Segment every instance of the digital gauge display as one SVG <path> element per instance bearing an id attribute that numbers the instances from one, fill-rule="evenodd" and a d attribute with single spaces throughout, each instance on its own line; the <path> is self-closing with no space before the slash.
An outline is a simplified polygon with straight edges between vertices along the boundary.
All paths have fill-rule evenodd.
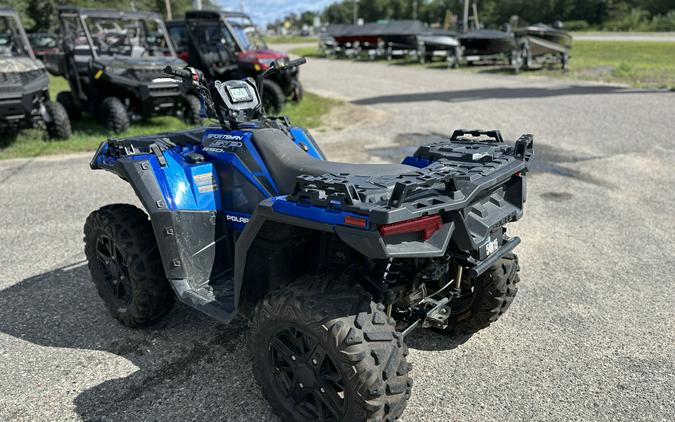
<path id="1" fill-rule="evenodd" d="M 253 100 L 250 91 L 245 87 L 235 87 L 227 86 L 227 90 L 230 98 L 233 103 L 249 102 Z"/>

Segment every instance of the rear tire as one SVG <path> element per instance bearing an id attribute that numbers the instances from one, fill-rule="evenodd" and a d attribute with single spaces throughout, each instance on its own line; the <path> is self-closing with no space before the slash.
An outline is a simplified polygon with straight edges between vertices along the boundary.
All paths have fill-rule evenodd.
<path id="1" fill-rule="evenodd" d="M 44 103 L 45 108 L 51 119 L 51 122 L 45 122 L 48 136 L 50 139 L 63 140 L 69 139 L 72 133 L 70 120 L 66 110 L 61 103 L 57 102 L 48 101 Z"/>
<path id="2" fill-rule="evenodd" d="M 283 420 L 297 422 L 323 420 L 365 421 L 378 420 L 393 421 L 401 415 L 410 396 L 412 382 L 408 374 L 412 366 L 406 361 L 408 350 L 400 333 L 395 330 L 394 321 L 386 316 L 383 306 L 373 303 L 370 296 L 358 285 L 348 285 L 334 280 L 329 276 L 310 276 L 271 292 L 256 306 L 251 323 L 250 346 L 253 362 L 253 372 L 272 408 Z"/>
<path id="3" fill-rule="evenodd" d="M 130 127 L 130 119 L 126 107 L 121 100 L 115 97 L 107 97 L 102 101 L 100 108 L 100 117 L 101 121 L 107 129 L 117 134 L 124 132 Z"/>
<path id="4" fill-rule="evenodd" d="M 475 280 L 471 280 L 475 293 L 472 301 L 464 311 L 452 316 L 448 319 L 449 324 L 445 331 L 453 335 L 463 335 L 472 334 L 488 327 L 505 313 L 513 301 L 518 291 L 519 271 L 518 257 L 514 254 L 507 254 Z M 470 280 L 463 281 L 463 285 Z"/>
<path id="5" fill-rule="evenodd" d="M 82 116 L 82 110 L 77 106 L 74 98 L 72 92 L 68 91 L 63 91 L 58 93 L 56 100 L 59 103 L 64 107 L 71 121 L 79 120 Z"/>
<path id="6" fill-rule="evenodd" d="M 100 296 L 113 317 L 125 325 L 131 327 L 147 326 L 159 320 L 171 310 L 175 300 L 173 291 L 166 278 L 151 224 L 145 212 L 133 206 L 124 204 L 115 204 L 102 207 L 88 216 L 84 229 L 85 253 L 92 279 Z"/>
<path id="7" fill-rule="evenodd" d="M 283 108 L 286 98 L 284 93 L 280 86 L 275 82 L 271 80 L 265 79 L 262 84 L 263 90 L 262 89 L 263 106 L 267 114 L 274 115 L 279 114 Z"/>

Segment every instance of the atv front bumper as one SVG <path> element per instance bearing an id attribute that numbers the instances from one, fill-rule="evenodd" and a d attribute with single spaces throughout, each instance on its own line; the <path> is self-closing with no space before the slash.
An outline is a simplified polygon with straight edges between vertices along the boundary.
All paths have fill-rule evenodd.
<path id="1" fill-rule="evenodd" d="M 107 80 L 111 85 L 128 91 L 128 95 L 136 106 L 136 111 L 142 115 L 148 117 L 154 115 L 158 115 L 167 114 L 175 110 L 182 101 L 184 94 L 181 90 L 179 83 L 169 78 L 160 78 L 150 81 L 141 81 L 123 76 L 109 75 Z"/>
<path id="2" fill-rule="evenodd" d="M 45 75 L 25 85 L 8 85 L 0 86 L 0 124 L 7 124 L 24 126 L 30 123 L 39 117 L 38 108 L 40 100 L 48 95 L 47 93 L 48 77 Z"/>

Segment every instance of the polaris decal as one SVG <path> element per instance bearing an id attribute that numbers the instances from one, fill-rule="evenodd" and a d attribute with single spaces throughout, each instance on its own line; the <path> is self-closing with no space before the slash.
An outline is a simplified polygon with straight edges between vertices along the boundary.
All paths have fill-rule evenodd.
<path id="1" fill-rule="evenodd" d="M 225 219 L 229 222 L 235 223 L 244 224 L 244 225 L 248 223 L 250 219 L 247 217 L 232 215 L 227 214 Z"/>

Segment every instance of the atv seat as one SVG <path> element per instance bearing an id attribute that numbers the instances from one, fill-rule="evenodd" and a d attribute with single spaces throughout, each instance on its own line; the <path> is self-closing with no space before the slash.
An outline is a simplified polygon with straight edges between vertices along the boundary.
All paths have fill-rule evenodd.
<path id="1" fill-rule="evenodd" d="M 392 164 L 351 164 L 319 160 L 310 156 L 290 140 L 288 136 L 278 129 L 260 129 L 255 131 L 252 140 L 267 166 L 282 194 L 288 194 L 292 192 L 296 184 L 296 176 L 305 175 L 318 176 L 326 174 L 347 174 L 372 177 L 390 175 L 397 175 L 415 172 L 417 168 L 408 165 Z"/>

